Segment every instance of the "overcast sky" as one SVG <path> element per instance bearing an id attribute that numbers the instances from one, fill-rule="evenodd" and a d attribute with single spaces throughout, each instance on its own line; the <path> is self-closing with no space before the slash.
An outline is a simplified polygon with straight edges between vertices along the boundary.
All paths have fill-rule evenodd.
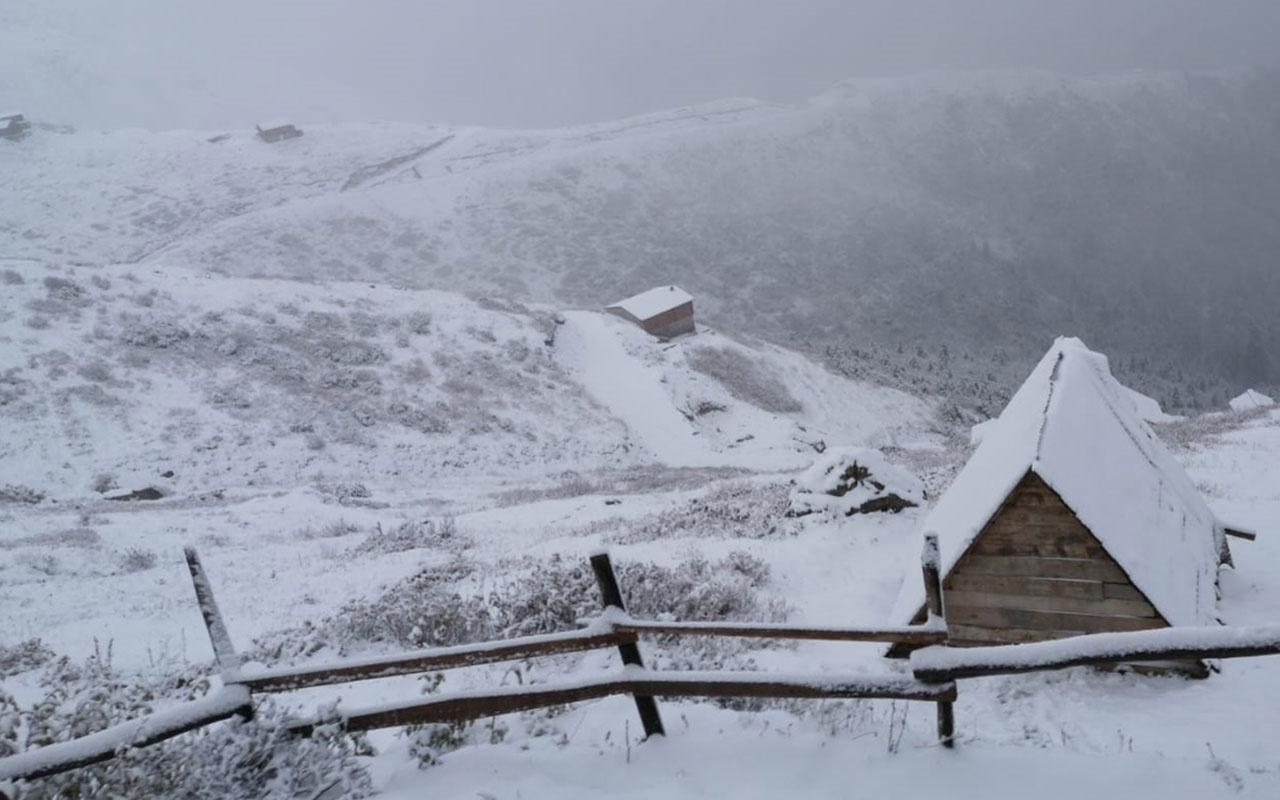
<path id="1" fill-rule="evenodd" d="M 1137 69 L 1192 69 L 1275 63 L 1280 59 L 1280 0 L 684 0 L 111 0 L 0 0 L 0 103 L 93 127 L 240 127 L 265 116 L 314 121 L 375 118 L 516 127 L 543 127 L 606 119 L 724 97 L 750 95 L 772 100 L 801 99 L 845 78 L 959 69 L 1040 69 L 1081 74 Z"/>

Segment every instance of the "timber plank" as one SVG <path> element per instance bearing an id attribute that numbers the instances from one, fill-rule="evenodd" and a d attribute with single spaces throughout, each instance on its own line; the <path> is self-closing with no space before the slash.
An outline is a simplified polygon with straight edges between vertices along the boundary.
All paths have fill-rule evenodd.
<path id="1" fill-rule="evenodd" d="M 1013 628 L 1001 629 L 952 623 L 948 625 L 951 636 L 949 646 L 962 646 L 1024 643 L 1053 640 L 1083 635 L 1084 631 L 1054 630 L 1038 630 Z"/>
<path id="2" fill-rule="evenodd" d="M 1046 578 L 1008 577 L 955 572 L 947 579 L 945 587 L 947 591 L 978 591 L 987 593 L 1026 596 L 1047 596 L 1105 600 L 1104 584 L 1098 581 Z"/>
<path id="3" fill-rule="evenodd" d="M 993 556 L 1027 556 L 1057 558 L 1072 558 L 1091 559 L 1104 557 L 1106 553 L 1098 542 L 1082 542 L 1070 536 L 1063 536 L 1052 533 L 1041 536 L 1037 535 L 1025 535 L 1017 537 L 996 535 L 996 531 L 989 531 L 977 540 L 969 551 L 975 554 Z"/>
<path id="4" fill-rule="evenodd" d="M 963 573 L 977 575 L 989 575 L 1087 580 L 1128 583 L 1128 578 L 1122 569 L 1109 559 L 1015 556 L 969 554 L 960 560 L 952 575 Z"/>
<path id="5" fill-rule="evenodd" d="M 1014 595 L 985 592 L 961 591 L 951 591 L 946 594 L 947 607 L 993 608 L 1073 613 L 1108 616 L 1141 617 L 1157 617 L 1156 610 L 1145 600 L 1099 599 L 1053 596 Z"/>
<path id="6" fill-rule="evenodd" d="M 959 605 L 953 606 L 947 608 L 948 623 L 995 628 L 1041 629 L 1052 630 L 1078 630 L 1089 633 L 1143 630 L 1168 627 L 1161 618 L 1092 615 L 1076 613 L 1066 613 L 1021 609 L 972 607 Z"/>
<path id="7" fill-rule="evenodd" d="M 1108 583 L 1103 584 L 1104 596 L 1108 598 L 1134 600 L 1146 600 L 1145 596 L 1135 587 L 1128 583 Z"/>

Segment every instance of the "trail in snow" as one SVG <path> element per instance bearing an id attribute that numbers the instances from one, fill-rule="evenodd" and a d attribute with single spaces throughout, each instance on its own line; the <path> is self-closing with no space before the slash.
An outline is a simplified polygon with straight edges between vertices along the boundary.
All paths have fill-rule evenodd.
<path id="1" fill-rule="evenodd" d="M 634 440 L 661 462 L 671 466 L 711 466 L 725 463 L 726 459 L 711 452 L 699 441 L 685 417 L 675 407 L 663 388 L 661 369 L 642 363 L 628 353 L 619 336 L 623 322 L 594 312 L 579 311 L 565 313 L 565 322 L 556 338 L 557 358 L 571 375 L 581 383 L 590 394 L 626 425 Z"/>

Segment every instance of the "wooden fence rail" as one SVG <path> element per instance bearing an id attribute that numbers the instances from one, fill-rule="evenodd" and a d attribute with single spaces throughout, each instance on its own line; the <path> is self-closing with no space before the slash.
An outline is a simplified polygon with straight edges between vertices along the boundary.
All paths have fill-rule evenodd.
<path id="1" fill-rule="evenodd" d="M 229 685 L 199 700 L 181 704 L 157 713 L 138 718 L 86 736 L 24 752 L 0 760 L 0 782 L 17 779 L 35 779 L 109 760 L 124 749 L 148 746 L 198 728 L 238 715 L 243 716 L 250 707 L 250 692 L 243 687 Z"/>
<path id="2" fill-rule="evenodd" d="M 1103 633 L 1035 643 L 973 648 L 931 647 L 911 652 L 910 665 L 915 677 L 923 681 L 939 681 L 1062 669 L 1077 666 L 1096 666 L 1123 663 L 1196 659 L 1203 660 L 1280 655 L 1280 624 L 1255 627 L 1191 627 L 1115 633 Z"/>
<path id="3" fill-rule="evenodd" d="M 653 697 L 687 697 L 728 698 L 735 697 L 837 699 L 846 698 L 910 700 L 934 702 L 954 700 L 956 693 L 954 682 L 926 683 L 903 676 L 874 677 L 821 675 L 793 676 L 690 671 L 653 673 L 630 667 L 621 674 L 557 685 L 535 686 L 457 693 L 429 699 L 389 704 L 344 713 L 330 719 L 300 720 L 289 729 L 306 736 L 318 725 L 338 723 L 346 730 L 358 731 L 415 724 L 463 721 L 625 694 Z"/>

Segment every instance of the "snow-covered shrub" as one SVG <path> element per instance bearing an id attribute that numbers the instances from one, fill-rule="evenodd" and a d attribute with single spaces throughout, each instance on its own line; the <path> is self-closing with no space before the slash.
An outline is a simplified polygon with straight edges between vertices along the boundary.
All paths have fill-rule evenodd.
<path id="1" fill-rule="evenodd" d="M 82 304 L 86 302 L 84 298 L 85 293 L 83 287 L 71 280 L 54 276 L 46 276 L 42 282 L 49 298 L 75 304 Z"/>
<path id="2" fill-rule="evenodd" d="M 129 548 L 120 558 L 120 572 L 128 574 L 153 569 L 157 563 L 157 556 L 155 552 L 138 548 Z"/>
<path id="3" fill-rule="evenodd" d="M 0 644 L 0 680 L 38 668 L 48 663 L 55 655 L 54 651 L 43 643 L 40 638 L 30 638 L 15 645 L 9 646 Z"/>
<path id="4" fill-rule="evenodd" d="M 313 484 L 318 492 L 334 499 L 342 505 L 367 505 L 371 496 L 369 489 L 362 483 L 354 482 L 330 481 L 319 479 Z"/>
<path id="5" fill-rule="evenodd" d="M 191 333 L 174 319 L 153 319 L 145 321 L 135 318 L 126 320 L 119 336 L 120 341 L 135 347 L 150 349 L 168 349 L 190 338 Z"/>
<path id="6" fill-rule="evenodd" d="M 21 285 L 25 283 L 23 276 L 15 270 L 7 269 L 0 273 L 0 280 L 6 285 Z"/>
<path id="7" fill-rule="evenodd" d="M 118 477 L 113 473 L 105 472 L 97 474 L 93 479 L 92 486 L 93 491 L 102 494 L 115 489 L 119 488 Z"/>
<path id="8" fill-rule="evenodd" d="M 848 516 L 858 513 L 893 512 L 919 505 L 924 499 L 924 485 L 915 477 L 890 463 L 879 451 L 865 448 L 840 448 L 826 451 L 797 480 L 791 495 L 789 513 L 792 517 L 817 513 Z"/>
<path id="9" fill-rule="evenodd" d="M 408 754 L 417 761 L 421 769 L 439 764 L 442 756 L 482 739 L 490 744 L 499 744 L 505 739 L 509 731 L 507 725 L 494 717 L 487 721 L 455 721 L 444 723 L 433 723 L 407 726 L 403 733 L 409 741 Z M 444 680 L 444 673 L 433 673 L 419 678 L 423 682 L 422 695 L 436 694 Z"/>
<path id="10" fill-rule="evenodd" d="M 21 787 L 20 800 L 132 800 L 139 798 L 202 800 L 310 800 L 334 786 L 326 798 L 351 800 L 368 796 L 372 788 L 367 774 L 356 758 L 357 742 L 332 727 L 322 727 L 309 739 L 291 737 L 285 728 L 286 712 L 269 701 L 258 703 L 253 721 L 232 720 L 207 726 L 151 746 L 127 751 L 109 761 L 33 781 Z M 77 738 L 144 715 L 174 703 L 199 699 L 210 690 L 208 679 L 194 674 L 181 674 L 155 679 L 123 675 L 114 669 L 108 653 L 98 650 L 82 667 L 62 658 L 49 667 L 39 682 L 44 695 L 17 712 L 18 722 L 13 726 L 13 703 L 0 695 L 0 754 L 7 747 L 20 751 Z"/>
<path id="11" fill-rule="evenodd" d="M 679 506 L 651 515 L 622 523 L 622 531 L 609 539 L 614 542 L 626 544 L 674 538 L 764 538 L 789 535 L 785 519 L 789 507 L 787 486 L 780 484 L 761 485 L 743 481 L 736 481 L 719 485 L 703 496 L 691 499 Z"/>
<path id="12" fill-rule="evenodd" d="M 794 413 L 803 410 L 802 404 L 795 398 L 782 380 L 771 374 L 742 352 L 728 347 L 698 347 L 689 349 L 686 358 L 690 367 L 715 379 L 736 398 L 769 412 L 778 413 Z"/>
<path id="13" fill-rule="evenodd" d="M 454 549 L 465 543 L 459 538 L 454 518 L 446 516 L 440 520 L 411 520 L 404 522 L 389 530 L 384 530 L 380 522 L 365 540 L 350 551 L 350 555 L 363 555 L 373 553 L 385 554 L 418 549 Z"/>
<path id="14" fill-rule="evenodd" d="M 525 558 L 507 566 L 522 575 L 483 594 L 463 592 L 457 586 L 472 575 L 474 566 L 461 560 L 424 570 L 394 585 L 378 598 L 351 601 L 330 618 L 277 634 L 269 641 L 255 641 L 252 658 L 272 663 L 312 654 L 328 647 L 340 654 L 375 643 L 408 648 L 433 647 L 577 629 L 580 620 L 600 613 L 600 596 L 590 565 L 584 560 L 567 560 L 555 555 L 548 561 Z M 629 612 L 638 617 L 665 617 L 683 620 L 781 621 L 788 615 L 786 604 L 764 596 L 770 573 L 767 563 L 746 553 L 734 553 L 715 563 L 697 555 L 671 568 L 637 561 L 614 564 Z M 752 645 L 732 640 L 691 638 L 682 640 L 659 641 L 669 662 L 717 668 Z"/>

